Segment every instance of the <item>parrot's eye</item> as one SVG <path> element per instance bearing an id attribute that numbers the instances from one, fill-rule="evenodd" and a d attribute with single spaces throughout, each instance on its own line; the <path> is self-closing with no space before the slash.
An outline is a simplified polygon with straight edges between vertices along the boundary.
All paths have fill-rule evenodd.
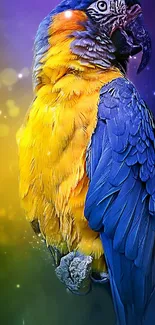
<path id="1" fill-rule="evenodd" d="M 102 12 L 107 10 L 107 3 L 104 1 L 100 1 L 97 3 L 97 7 L 101 12 L 102 10 Z"/>

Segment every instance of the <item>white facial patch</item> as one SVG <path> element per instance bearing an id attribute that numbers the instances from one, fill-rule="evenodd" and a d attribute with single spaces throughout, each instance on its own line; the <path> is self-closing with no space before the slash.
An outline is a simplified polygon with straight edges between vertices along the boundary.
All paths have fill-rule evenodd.
<path id="1" fill-rule="evenodd" d="M 109 0 L 101 1 L 103 0 L 99 0 L 91 4 L 88 8 L 89 11 L 92 10 L 96 11 L 96 13 L 100 13 L 98 14 L 104 13 L 105 15 L 110 13 L 110 2 Z M 105 10 L 104 7 L 104 2 L 105 4 Z M 101 8 L 103 7 L 103 11 Z M 102 4 L 103 2 L 103 6 L 100 5 L 102 5 Z"/>
<path id="2" fill-rule="evenodd" d="M 126 10 L 126 5 L 125 0 L 110 0 L 111 11 L 113 11 L 118 14 L 121 12 L 127 11 Z"/>
<path id="3" fill-rule="evenodd" d="M 115 29 L 120 26 L 123 26 L 126 15 L 127 8 L 126 5 L 125 0 L 98 0 L 91 4 L 87 9 L 87 13 L 91 18 L 94 21 L 99 24 L 100 27 L 105 29 L 105 30 L 111 34 L 111 32 Z"/>
<path id="4" fill-rule="evenodd" d="M 93 3 L 88 7 L 88 11 L 90 12 L 94 10 L 97 13 L 101 15 L 102 14 L 106 15 L 111 14 L 113 13 L 118 14 L 121 12 L 126 10 L 126 5 L 125 0 L 107 0 L 101 1 L 103 0 L 99 0 Z M 105 3 L 105 7 L 104 5 Z"/>

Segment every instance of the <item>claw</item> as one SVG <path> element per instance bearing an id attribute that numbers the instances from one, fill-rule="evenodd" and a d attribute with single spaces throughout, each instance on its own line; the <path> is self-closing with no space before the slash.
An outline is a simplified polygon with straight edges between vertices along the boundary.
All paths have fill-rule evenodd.
<path id="1" fill-rule="evenodd" d="M 60 263 L 60 264 L 55 270 L 57 276 L 59 280 L 63 283 L 64 283 L 68 290 L 75 294 L 81 295 L 85 295 L 90 291 L 91 287 L 91 280 L 90 275 L 91 277 L 92 264 L 93 258 L 90 256 L 86 256 L 81 254 L 77 252 L 72 252 L 61 258 Z"/>
<path id="2" fill-rule="evenodd" d="M 54 266 L 57 267 L 60 263 L 60 261 L 63 255 L 61 253 L 55 246 L 48 246 L 48 248 L 51 254 L 53 261 Z"/>

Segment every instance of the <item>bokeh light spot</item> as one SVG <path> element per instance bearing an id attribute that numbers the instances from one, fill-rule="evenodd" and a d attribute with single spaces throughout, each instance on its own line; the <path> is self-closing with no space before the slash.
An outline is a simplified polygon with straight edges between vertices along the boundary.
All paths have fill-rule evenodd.
<path id="1" fill-rule="evenodd" d="M 15 104 L 14 100 L 9 99 L 6 101 L 6 105 L 8 109 L 8 113 L 10 117 L 17 117 L 20 113 L 20 108 Z"/>
<path id="2" fill-rule="evenodd" d="M 67 10 L 67 12 L 66 10 L 64 14 L 66 18 L 71 18 L 73 14 L 71 10 Z"/>
<path id="3" fill-rule="evenodd" d="M 3 85 L 7 86 L 11 86 L 15 84 L 16 84 L 16 83 L 18 79 L 18 78 L 17 74 L 15 70 L 11 68 L 7 68 L 3 70 L 0 74 L 0 80 Z"/>
<path id="4" fill-rule="evenodd" d="M 21 74 L 24 76 L 22 77 L 28 77 L 30 74 L 30 70 L 26 67 L 25 67 L 21 70 Z"/>
<path id="5" fill-rule="evenodd" d="M 18 76 L 19 79 L 22 79 L 23 77 L 22 73 L 19 73 Z"/>
<path id="6" fill-rule="evenodd" d="M 20 284 L 17 284 L 16 287 L 18 289 L 21 287 Z"/>

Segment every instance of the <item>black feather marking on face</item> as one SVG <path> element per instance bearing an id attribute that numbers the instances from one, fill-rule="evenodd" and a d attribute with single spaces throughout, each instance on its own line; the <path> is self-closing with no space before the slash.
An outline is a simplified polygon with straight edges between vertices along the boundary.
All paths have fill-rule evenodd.
<path id="1" fill-rule="evenodd" d="M 119 27 L 120 25 L 124 25 L 126 17 L 126 7 L 125 0 L 107 0 L 101 1 L 103 0 L 98 0 L 90 5 L 87 9 L 87 14 L 94 22 L 99 24 L 101 29 L 105 31 L 109 34 L 115 29 Z"/>

